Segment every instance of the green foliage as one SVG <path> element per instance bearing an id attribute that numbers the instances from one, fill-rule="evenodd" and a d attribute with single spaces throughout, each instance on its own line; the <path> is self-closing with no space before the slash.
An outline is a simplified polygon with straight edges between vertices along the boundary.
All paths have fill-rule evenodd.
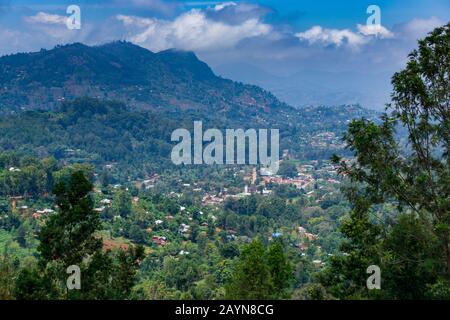
<path id="1" fill-rule="evenodd" d="M 278 174 L 286 178 L 293 178 L 297 177 L 298 171 L 295 163 L 291 161 L 282 161 L 280 165 L 279 169 L 277 173 Z"/>
<path id="2" fill-rule="evenodd" d="M 268 247 L 267 251 L 260 239 L 256 239 L 243 248 L 233 276 L 230 281 L 226 286 L 226 297 L 230 299 L 267 299 L 284 297 L 292 278 L 292 268 L 286 257 L 281 240 L 277 240 Z"/>
<path id="3" fill-rule="evenodd" d="M 422 299 L 427 296 L 428 287 L 437 281 L 436 276 L 441 272 L 442 262 L 435 258 L 440 256 L 441 247 L 436 236 L 429 232 L 430 227 L 428 222 L 421 219 L 413 215 L 405 214 L 400 214 L 396 222 L 392 225 L 384 240 L 382 249 L 384 254 L 383 265 L 383 273 L 385 297 L 392 299 Z"/>
<path id="4" fill-rule="evenodd" d="M 267 250 L 267 263 L 269 267 L 269 271 L 272 279 L 273 289 L 277 292 L 276 297 L 283 297 L 285 294 L 287 288 L 289 288 L 293 273 L 292 267 L 285 253 L 284 247 L 281 239 L 277 238 L 270 244 Z"/>
<path id="5" fill-rule="evenodd" d="M 450 117 L 448 103 L 450 64 L 450 23 L 434 30 L 424 39 L 419 41 L 419 48 L 411 53 L 406 68 L 393 76 L 392 113 L 384 115 L 380 124 L 364 119 L 352 121 L 345 137 L 348 147 L 355 153 L 356 161 L 350 164 L 334 156 L 334 161 L 341 166 L 339 170 L 360 187 L 357 193 L 354 189 L 348 190 L 347 196 L 354 207 L 347 222 L 343 223 L 341 230 L 348 239 L 341 247 L 346 255 L 333 258 L 330 266 L 322 276 L 322 281 L 334 295 L 340 298 L 365 298 L 373 296 L 395 299 L 416 299 L 429 297 L 428 290 L 445 296 L 447 281 L 450 274 L 450 250 L 449 246 L 450 224 L 450 174 L 449 157 Z M 368 292 L 364 285 L 365 269 L 372 264 L 378 264 L 382 271 L 382 292 Z M 391 202 L 401 214 L 383 219 L 376 211 L 377 205 Z M 409 150 L 397 140 L 396 129 L 406 129 Z"/>
<path id="6" fill-rule="evenodd" d="M 20 272 L 15 282 L 14 293 L 14 297 L 19 300 L 40 300 L 55 299 L 58 294 L 56 288 L 52 285 L 54 284 L 51 279 L 46 276 L 41 274 L 36 268 L 32 269 L 28 268 L 23 268 Z"/>
<path id="7" fill-rule="evenodd" d="M 121 190 L 114 195 L 112 206 L 114 211 L 116 215 L 123 217 L 126 217 L 131 214 L 131 196 L 127 191 L 123 190 Z"/>
<path id="8" fill-rule="evenodd" d="M 11 300 L 15 298 L 13 293 L 14 287 L 14 282 L 17 272 L 15 266 L 16 264 L 12 257 L 8 251 L 8 247 L 5 247 L 0 258 L 0 300 Z"/>
<path id="9" fill-rule="evenodd" d="M 165 275 L 165 281 L 170 287 L 174 287 L 178 290 L 183 291 L 187 291 L 188 288 L 192 287 L 193 283 L 200 279 L 200 271 L 199 266 L 196 261 L 191 258 L 187 257 L 182 258 L 178 261 L 170 257 L 166 257 L 164 261 L 163 271 Z"/>
<path id="10" fill-rule="evenodd" d="M 143 260 L 144 252 L 143 246 L 131 247 L 126 251 L 122 250 L 114 253 L 103 253 L 98 251 L 93 255 L 90 263 L 82 272 L 83 281 L 81 291 L 75 290 L 69 292 L 68 299 L 89 299 L 87 300 L 101 299 L 122 300 L 131 298 L 131 292 L 136 280 L 135 276 L 139 261 Z"/>
<path id="11" fill-rule="evenodd" d="M 192 108 L 207 110 L 212 107 L 240 114 L 255 106 L 285 107 L 272 94 L 258 87 L 235 82 L 216 76 L 208 65 L 198 59 L 194 53 L 177 50 L 168 50 L 155 53 L 127 42 L 115 42 L 101 46 L 89 47 L 79 43 L 63 46 L 58 46 L 51 50 L 42 50 L 38 52 L 0 57 L 0 104 L 10 107 L 5 112 L 16 109 L 15 106 L 27 103 L 38 109 L 42 109 L 57 105 L 58 96 L 50 90 L 55 87 L 63 88 L 66 100 L 79 96 L 95 96 L 104 97 L 113 96 L 122 101 L 133 101 L 139 108 L 168 109 L 184 109 L 187 104 Z M 76 94 L 72 92 L 69 82 L 80 84 Z M 20 81 L 15 81 L 15 76 L 22 70 L 27 70 Z M 91 110 L 77 112 L 77 114 L 92 114 Z M 72 62 L 77 59 L 76 69 Z M 9 91 L 3 88 L 10 87 Z"/>
<path id="12" fill-rule="evenodd" d="M 380 227 L 372 223 L 370 219 L 369 212 L 370 203 L 363 197 L 353 194 L 349 195 L 354 203 L 354 207 L 349 216 L 341 225 L 341 231 L 347 239 L 341 245 L 342 255 L 331 257 L 330 264 L 319 276 L 320 281 L 329 289 L 332 295 L 340 298 L 351 299 L 366 297 L 370 294 L 366 286 L 366 280 L 368 276 L 366 272 L 367 267 L 371 265 L 380 265 L 380 260 L 378 251 L 380 231 Z"/>
<path id="13" fill-rule="evenodd" d="M 23 195 L 33 197 L 41 196 L 42 194 L 50 192 L 53 187 L 54 179 L 53 174 L 58 169 L 54 158 L 47 158 L 40 160 L 27 156 L 20 155 L 14 152 L 0 153 L 0 196 L 16 196 Z"/>
<path id="14" fill-rule="evenodd" d="M 334 298 L 327 292 L 327 291 L 325 287 L 318 283 L 312 283 L 306 285 L 295 291 L 292 297 L 293 300 L 330 300 Z"/>
<path id="15" fill-rule="evenodd" d="M 232 299 L 246 299 L 250 300 L 254 299 L 258 299 L 262 300 L 271 298 L 274 294 L 274 289 L 268 264 L 267 265 L 266 254 L 264 246 L 260 240 L 256 239 L 250 244 L 244 247 L 241 253 L 239 261 L 232 279 L 230 283 L 226 288 L 227 298 Z"/>
<path id="16" fill-rule="evenodd" d="M 0 150 L 15 150 L 0 154 L 0 248 L 8 247 L 8 253 L 0 261 L 0 297 L 7 299 L 274 299 L 358 299 L 377 298 L 400 299 L 449 299 L 448 263 L 449 207 L 448 135 L 448 26 L 443 26 L 419 43 L 419 49 L 412 53 L 406 69 L 394 76 L 393 113 L 373 122 L 374 113 L 355 106 L 294 109 L 281 103 L 265 91 L 219 78 L 191 53 L 168 51 L 156 54 L 127 43 L 118 43 L 92 48 L 77 44 L 39 53 L 0 58 L 0 71 L 18 63 L 28 70 L 14 95 L 0 91 L 1 100 L 23 102 L 22 89 L 26 85 L 29 94 L 37 84 L 44 91 L 53 86 L 65 87 L 67 76 L 86 79 L 87 95 L 116 98 L 128 103 L 80 97 L 70 102 L 53 103 L 54 98 L 30 94 L 27 101 L 31 110 L 43 102 L 52 111 L 28 111 L 0 118 Z M 313 191 L 298 190 L 294 185 L 256 184 L 258 193 L 243 197 L 241 193 L 247 179 L 247 166 L 221 168 L 217 166 L 174 167 L 169 160 L 171 131 L 181 127 L 192 129 L 192 121 L 199 119 L 209 128 L 280 128 L 282 149 L 289 148 L 289 160 L 282 161 L 279 173 L 285 177 L 295 177 L 304 159 L 315 159 L 301 175 L 310 173 L 315 180 Z M 322 161 L 338 150 L 344 156 L 356 155 L 353 161 L 333 159 L 347 177 L 342 183 L 346 199 L 337 189 L 333 166 Z M 82 290 L 65 290 L 66 268 L 71 263 L 81 267 Z M 382 271 L 382 291 L 366 290 L 367 266 L 378 264 Z M 356 116 L 364 118 L 352 122 L 344 138 L 350 149 L 341 152 L 338 137 L 347 127 L 347 121 Z M 224 205 L 203 205 L 202 198 L 206 194 L 226 198 Z M 28 211 L 13 210 L 8 196 L 23 196 L 19 203 L 29 207 Z M 50 207 L 55 199 L 55 213 L 36 218 L 30 215 L 35 210 Z M 83 68 L 67 70 L 67 61 L 76 56 Z M 11 73 L 0 73 L 0 81 L 11 82 Z M 104 198 L 113 199 L 112 207 L 99 201 Z M 405 142 L 400 132 L 407 131 L 408 147 Z M 112 251 L 102 251 L 101 240 Z"/>
<path id="17" fill-rule="evenodd" d="M 130 247 L 126 252 L 121 250 L 117 253 L 102 252 L 101 240 L 94 235 L 101 227 L 99 215 L 93 210 L 93 203 L 90 193 L 92 189 L 92 184 L 81 171 L 74 171 L 68 179 L 61 179 L 54 188 L 55 202 L 59 209 L 58 213 L 50 216 L 42 228 L 39 236 L 40 242 L 38 249 L 40 254 L 37 266 L 26 266 L 22 268 L 15 282 L 14 296 L 19 299 L 127 299 L 130 295 L 135 279 L 135 273 L 138 266 L 138 261 L 142 260 L 144 252 L 142 247 Z M 81 269 L 82 289 L 71 291 L 65 289 L 66 267 L 77 264 Z"/>
<path id="18" fill-rule="evenodd" d="M 56 203 L 59 208 L 59 213 L 51 216 L 41 230 L 40 237 L 40 243 L 38 250 L 41 254 L 43 264 L 54 260 L 62 263 L 67 266 L 81 263 L 83 259 L 92 254 L 101 248 L 101 242 L 94 236 L 94 232 L 100 228 L 100 220 L 98 214 L 93 211 L 93 203 L 89 193 L 92 189 L 92 185 L 85 177 L 81 171 L 73 173 L 68 182 L 62 181 L 55 186 L 54 191 L 56 198 Z"/>

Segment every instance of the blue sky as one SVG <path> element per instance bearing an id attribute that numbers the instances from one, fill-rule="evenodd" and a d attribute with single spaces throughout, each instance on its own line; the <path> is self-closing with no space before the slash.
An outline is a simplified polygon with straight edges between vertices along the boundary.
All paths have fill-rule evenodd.
<path id="1" fill-rule="evenodd" d="M 390 76 L 403 67 L 408 53 L 415 47 L 417 39 L 423 37 L 435 27 L 450 22 L 450 1 L 446 0 L 399 0 L 395 1 L 375 0 L 310 1 L 294 0 L 222 1 L 185 0 L 181 1 L 149 0 L 108 0 L 60 1 L 0 0 L 0 54 L 6 54 L 50 48 L 58 44 L 78 42 L 94 45 L 120 39 L 130 41 L 154 51 L 175 48 L 194 51 L 213 68 L 216 73 L 237 80 L 258 84 L 270 90 L 283 100 L 294 105 L 360 103 L 365 106 L 380 109 L 389 100 Z M 81 8 L 81 30 L 69 30 L 66 26 L 66 7 L 73 3 Z M 380 9 L 381 24 L 374 28 L 366 23 L 369 15 L 366 11 L 369 5 L 377 5 Z"/>

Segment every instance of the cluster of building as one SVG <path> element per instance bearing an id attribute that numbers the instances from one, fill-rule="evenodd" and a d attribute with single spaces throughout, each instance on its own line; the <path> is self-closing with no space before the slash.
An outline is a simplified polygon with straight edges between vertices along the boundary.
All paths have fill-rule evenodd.
<path id="1" fill-rule="evenodd" d="M 40 210 L 35 210 L 37 211 L 33 212 L 32 217 L 36 219 L 40 219 L 42 216 L 46 216 L 56 211 L 53 210 L 48 208 L 47 208 Z"/>
<path id="2" fill-rule="evenodd" d="M 312 137 L 311 137 L 310 141 L 312 147 L 320 149 L 339 149 L 344 147 L 344 145 L 341 140 L 337 137 L 336 136 L 335 132 L 321 132 Z"/>
<path id="3" fill-rule="evenodd" d="M 300 226 L 299 225 L 298 230 L 299 235 L 301 238 L 305 238 L 309 240 L 309 241 L 313 241 L 317 240 L 317 235 L 315 235 L 311 233 L 307 232 L 307 231 L 304 227 Z"/>
<path id="4" fill-rule="evenodd" d="M 267 185 L 273 183 L 283 185 L 293 185 L 297 187 L 298 189 L 309 190 L 313 189 L 314 187 L 315 180 L 310 176 L 299 177 L 295 178 L 284 178 L 277 176 L 265 176 L 261 178 L 266 186 Z"/>
<path id="5" fill-rule="evenodd" d="M 225 197 L 220 194 L 219 195 L 215 195 L 207 193 L 205 193 L 203 197 L 201 202 L 202 206 L 209 205 L 218 205 L 222 204 L 225 198 Z"/>
<path id="6" fill-rule="evenodd" d="M 160 175 L 156 173 L 150 177 L 146 179 L 137 181 L 135 183 L 135 187 L 139 189 L 143 189 L 147 190 L 155 187 L 156 182 L 160 179 Z"/>
<path id="7" fill-rule="evenodd" d="M 101 206 L 99 207 L 94 208 L 94 212 L 95 211 L 100 213 L 104 211 L 106 207 L 111 207 L 112 203 L 112 200 L 105 198 L 101 200 L 100 201 Z"/>
<path id="8" fill-rule="evenodd" d="M 152 243 L 158 246 L 163 246 L 167 244 L 168 242 L 167 243 L 167 238 L 163 236 L 153 236 L 152 239 Z"/>

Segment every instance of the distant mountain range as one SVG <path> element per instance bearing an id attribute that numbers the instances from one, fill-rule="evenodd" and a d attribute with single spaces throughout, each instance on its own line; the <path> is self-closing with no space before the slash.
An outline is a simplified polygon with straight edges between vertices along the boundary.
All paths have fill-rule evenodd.
<path id="1" fill-rule="evenodd" d="M 93 97 L 101 99 L 114 99 L 119 100 L 136 109 L 161 109 L 166 110 L 205 109 L 225 112 L 231 108 L 257 108 L 263 110 L 269 108 L 286 107 L 272 94 L 258 87 L 235 82 L 216 76 L 207 64 L 199 60 L 193 52 L 170 50 L 155 53 L 131 43 L 119 41 L 100 46 L 91 47 L 78 43 L 32 53 L 22 53 L 0 57 L 0 109 L 4 113 L 10 111 L 37 109 L 54 109 L 61 101 L 83 96 Z"/>
<path id="2" fill-rule="evenodd" d="M 238 63 L 234 64 L 218 65 L 212 69 L 219 75 L 247 83 L 251 83 L 263 87 L 271 92 L 282 101 L 296 107 L 328 105 L 361 104 L 368 108 L 382 111 L 390 99 L 391 88 L 390 79 L 393 73 L 385 71 L 375 72 L 371 76 L 356 72 L 334 72 L 311 70 L 306 70 L 285 76 L 275 75 L 259 68 L 248 63 Z"/>
<path id="3" fill-rule="evenodd" d="M 33 53 L 24 53 L 0 57 L 0 151 L 11 151 L 43 157 L 52 156 L 65 162 L 86 162 L 101 166 L 109 162 L 117 163 L 124 180 L 129 176 L 144 177 L 148 172 L 170 167 L 171 132 L 178 128 L 192 129 L 193 121 L 202 120 L 205 128 L 255 128 L 280 129 L 280 150 L 289 149 L 289 154 L 300 159 L 328 159 L 337 150 L 341 150 L 340 137 L 351 119 L 359 117 L 375 118 L 378 114 L 357 105 L 310 107 L 297 109 L 281 102 L 271 93 L 256 86 L 239 83 L 216 76 L 206 64 L 198 59 L 194 53 L 172 50 L 154 53 L 127 42 L 116 42 L 102 46 L 90 47 L 79 43 Z"/>

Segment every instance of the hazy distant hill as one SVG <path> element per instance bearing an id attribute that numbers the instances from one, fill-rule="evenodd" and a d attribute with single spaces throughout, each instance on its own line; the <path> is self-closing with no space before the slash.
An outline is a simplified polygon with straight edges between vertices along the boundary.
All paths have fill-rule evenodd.
<path id="1" fill-rule="evenodd" d="M 305 70 L 288 75 L 276 75 L 261 69 L 248 63 L 237 63 L 233 64 L 218 65 L 213 68 L 216 73 L 222 76 L 246 83 L 254 84 L 262 87 L 271 92 L 279 99 L 295 107 L 326 105 L 361 104 L 368 108 L 378 110 L 384 110 L 385 104 L 390 101 L 390 97 L 391 85 L 390 81 L 392 74 L 397 70 L 387 71 L 374 71 L 373 74 L 369 75 L 356 71 L 352 72 L 335 72 L 312 70 Z"/>
<path id="2" fill-rule="evenodd" d="M 258 87 L 239 83 L 216 76 L 206 64 L 198 59 L 193 52 L 170 50 L 155 53 L 127 42 L 114 42 L 101 46 L 91 47 L 78 43 L 62 46 L 58 46 L 51 50 L 43 50 L 33 53 L 23 53 L 0 57 L 0 109 L 4 112 L 22 109 L 51 109 L 60 104 L 61 100 L 70 100 L 76 97 L 86 96 L 104 99 L 115 99 L 120 100 L 135 108 L 142 109 L 205 109 L 225 112 L 231 108 L 258 108 L 264 110 L 268 108 L 286 107 L 268 92 Z"/>

